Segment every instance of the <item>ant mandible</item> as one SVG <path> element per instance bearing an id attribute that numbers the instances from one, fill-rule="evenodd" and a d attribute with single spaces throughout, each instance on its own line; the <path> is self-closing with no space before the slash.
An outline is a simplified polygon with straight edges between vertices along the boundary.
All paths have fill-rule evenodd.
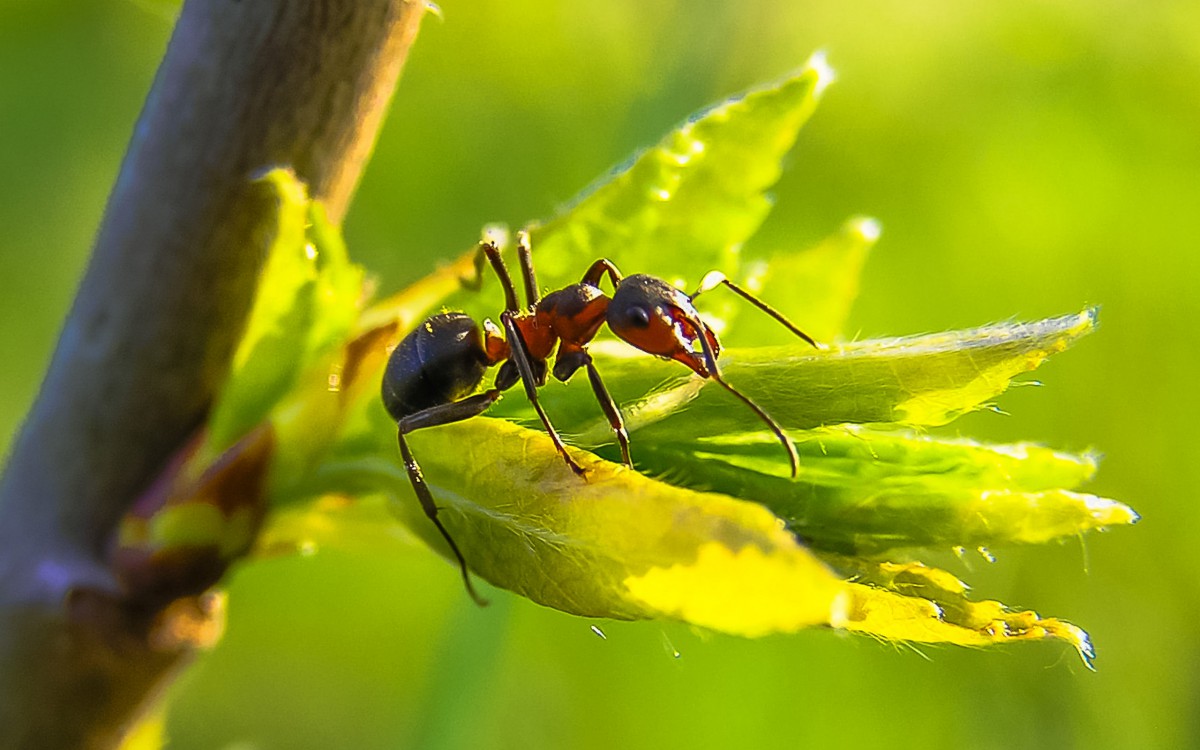
<path id="1" fill-rule="evenodd" d="M 798 473 L 798 456 L 794 445 L 778 423 L 753 401 L 725 381 L 718 366 L 719 341 L 692 304 L 697 295 L 723 284 L 813 346 L 819 345 L 778 312 L 716 271 L 707 275 L 696 293 L 689 296 L 661 279 L 643 274 L 623 276 L 609 259 L 599 259 L 590 266 L 580 282 L 540 297 L 527 232 L 520 232 L 517 247 L 527 305 L 520 307 L 514 285 L 495 242 L 480 243 L 472 286 L 481 283 L 484 261 L 489 261 L 503 288 L 506 301 L 499 328 L 489 319 L 481 327 L 464 312 L 443 312 L 429 317 L 399 343 L 390 356 L 381 385 L 384 405 L 397 424 L 399 447 L 412 485 L 425 514 L 441 533 L 458 562 L 467 591 L 479 605 L 487 604 L 473 588 L 463 554 L 439 519 L 437 507 L 405 437 L 418 429 L 461 421 L 483 413 L 519 381 L 560 455 L 578 476 L 585 472 L 569 453 L 538 400 L 537 389 L 547 382 L 547 361 L 558 345 L 552 372 L 556 379 L 566 382 L 581 368 L 586 368 L 591 387 L 618 441 L 624 465 L 632 467 L 628 435 L 619 409 L 603 383 L 586 348 L 604 323 L 620 338 L 646 353 L 681 362 L 702 378 L 712 379 L 743 402 L 769 427 L 787 451 L 793 479 Z M 488 368 L 500 364 L 492 389 L 476 393 Z M 615 290 L 608 298 L 598 285 L 606 275 Z"/>

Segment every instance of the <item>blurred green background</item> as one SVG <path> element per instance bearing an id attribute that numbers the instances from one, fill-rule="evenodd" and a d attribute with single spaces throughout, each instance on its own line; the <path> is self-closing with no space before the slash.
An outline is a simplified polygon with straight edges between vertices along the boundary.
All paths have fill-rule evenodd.
<path id="1" fill-rule="evenodd" d="M 246 565 L 232 579 L 229 633 L 177 685 L 167 732 L 177 748 L 473 747 L 532 748 L 845 746 L 932 747 L 1200 747 L 1200 673 L 1197 461 L 1193 459 L 1200 230 L 1200 3 L 1081 0 L 805 2 L 444 1 L 444 19 L 426 22 L 346 228 L 352 252 L 393 291 L 473 242 L 482 223 L 545 217 L 592 180 L 702 105 L 786 72 L 823 47 L 840 77 L 803 133 L 778 189 L 776 211 L 755 241 L 768 249 L 804 248 L 857 212 L 879 217 L 885 232 L 867 269 L 851 333 L 866 336 L 912 333 L 1078 311 L 1086 303 L 1103 303 L 1102 331 L 1039 371 L 1047 387 L 1017 389 L 1000 400 L 1011 416 L 976 413 L 942 431 L 996 440 L 1034 439 L 1066 449 L 1098 448 L 1107 455 L 1092 491 L 1128 502 L 1145 517 L 1139 526 L 1062 545 L 994 550 L 1000 559 L 940 560 L 975 584 L 975 593 L 1072 620 L 1090 630 L 1098 650 L 1097 673 L 1088 673 L 1065 645 L 1043 644 L 988 650 L 899 646 L 819 631 L 749 642 L 660 623 L 597 623 L 570 617 L 496 591 L 486 611 L 469 604 L 453 568 L 396 530 L 392 554 L 336 551 Z M 0 0 L 0 357 L 0 447 L 7 446 L 38 386 L 138 111 L 170 32 L 170 12 L 129 0 Z"/>

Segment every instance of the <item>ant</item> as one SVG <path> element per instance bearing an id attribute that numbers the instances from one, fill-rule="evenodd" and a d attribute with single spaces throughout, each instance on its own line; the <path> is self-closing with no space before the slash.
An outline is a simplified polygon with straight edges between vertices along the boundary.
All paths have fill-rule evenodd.
<path id="1" fill-rule="evenodd" d="M 742 401 L 768 426 L 786 450 L 794 479 L 799 469 L 795 446 L 778 423 L 752 400 L 725 381 L 718 366 L 720 342 L 692 304 L 695 297 L 722 284 L 780 322 L 793 333 L 816 348 L 820 345 L 772 308 L 716 271 L 707 275 L 697 292 L 689 296 L 660 278 L 642 274 L 623 276 L 609 259 L 597 259 L 578 282 L 540 297 L 527 232 L 521 231 L 517 248 L 527 305 L 520 307 L 514 285 L 495 242 L 481 241 L 476 257 L 474 278 L 464 280 L 465 286 L 480 287 L 485 259 L 491 265 L 503 288 L 507 304 L 499 316 L 500 326 L 486 319 L 481 326 L 463 312 L 443 312 L 429 317 L 399 343 L 390 356 L 381 384 L 384 406 L 397 423 L 399 447 L 412 485 L 425 514 L 441 533 L 458 562 L 467 591 L 480 606 L 487 604 L 473 588 L 463 554 L 439 519 L 437 507 L 405 437 L 414 430 L 461 421 L 482 414 L 519 381 L 560 455 L 578 476 L 585 471 L 571 455 L 540 404 L 537 389 L 547 383 L 547 361 L 557 347 L 552 374 L 563 383 L 584 367 L 596 398 L 618 441 L 624 465 L 632 467 L 628 435 L 619 409 L 601 379 L 586 348 L 605 323 L 620 338 L 644 352 L 684 364 L 702 378 L 711 379 Z M 492 388 L 476 393 L 488 368 L 500 365 Z M 610 298 L 599 287 L 606 275 L 615 290 Z"/>

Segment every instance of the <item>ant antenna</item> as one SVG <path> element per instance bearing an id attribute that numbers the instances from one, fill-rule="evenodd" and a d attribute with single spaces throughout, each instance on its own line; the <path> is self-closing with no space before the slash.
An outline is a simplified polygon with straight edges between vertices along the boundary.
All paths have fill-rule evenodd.
<path id="1" fill-rule="evenodd" d="M 722 284 L 776 320 L 798 337 L 805 341 L 815 348 L 820 349 L 825 348 L 801 330 L 786 318 L 783 314 L 776 310 L 748 291 L 731 281 L 721 271 L 711 271 L 705 276 L 696 292 L 689 297 L 693 300 L 701 294 L 711 290 Z"/>
<path id="2" fill-rule="evenodd" d="M 795 445 L 777 422 L 759 406 L 747 396 L 736 389 L 723 378 L 718 368 L 716 355 L 706 335 L 700 335 L 698 339 L 702 347 L 710 377 L 748 406 L 772 431 L 787 451 L 790 464 L 792 479 L 797 479 L 799 470 L 799 457 Z"/>
<path id="3" fill-rule="evenodd" d="M 774 419 L 748 397 L 736 389 L 716 373 L 712 372 L 712 378 L 728 391 L 738 398 L 757 414 L 762 421 L 768 425 L 787 451 L 791 470 L 791 479 L 797 479 L 799 469 L 799 460 L 798 453 L 793 442 Z"/>

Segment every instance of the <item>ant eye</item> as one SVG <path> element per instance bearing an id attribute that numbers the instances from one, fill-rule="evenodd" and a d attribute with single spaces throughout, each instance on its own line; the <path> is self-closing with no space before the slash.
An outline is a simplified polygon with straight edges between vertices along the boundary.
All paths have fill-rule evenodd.
<path id="1" fill-rule="evenodd" d="M 651 317 L 649 312 L 645 307 L 635 306 L 629 309 L 627 314 L 628 318 L 628 322 L 632 327 L 641 328 L 647 328 L 650 324 Z"/>

